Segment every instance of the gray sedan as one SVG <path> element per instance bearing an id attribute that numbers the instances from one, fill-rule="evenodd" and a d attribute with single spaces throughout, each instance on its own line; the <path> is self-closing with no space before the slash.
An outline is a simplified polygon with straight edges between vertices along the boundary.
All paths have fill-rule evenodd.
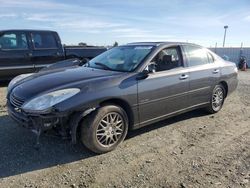
<path id="1" fill-rule="evenodd" d="M 133 43 L 113 48 L 96 57 L 81 67 L 76 66 L 43 71 L 32 75 L 23 75 L 13 79 L 8 88 L 8 106 L 9 114 L 14 120 L 37 133 L 39 137 L 44 130 L 55 129 L 63 136 L 69 136 L 75 143 L 78 137 L 86 147 L 97 153 L 104 153 L 115 149 L 124 139 L 129 130 L 136 129 L 175 115 L 199 108 L 204 108 L 211 113 L 216 113 L 222 108 L 225 98 L 236 89 L 238 83 L 237 76 L 237 69 L 235 64 L 224 60 L 209 50 L 195 44 L 171 42 L 151 42 L 149 43 Z"/>

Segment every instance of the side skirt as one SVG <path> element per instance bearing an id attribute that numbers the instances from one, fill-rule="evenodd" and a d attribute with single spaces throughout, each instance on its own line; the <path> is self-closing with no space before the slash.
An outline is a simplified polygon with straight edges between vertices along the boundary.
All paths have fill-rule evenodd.
<path id="1" fill-rule="evenodd" d="M 209 103 L 210 102 L 206 102 L 204 103 L 203 103 L 196 105 L 186 108 L 173 112 L 169 113 L 170 114 L 165 114 L 165 115 L 154 118 L 140 123 L 139 124 L 135 124 L 132 129 L 133 130 L 149 125 L 154 123 L 171 117 L 191 111 L 195 109 L 206 107 Z"/>

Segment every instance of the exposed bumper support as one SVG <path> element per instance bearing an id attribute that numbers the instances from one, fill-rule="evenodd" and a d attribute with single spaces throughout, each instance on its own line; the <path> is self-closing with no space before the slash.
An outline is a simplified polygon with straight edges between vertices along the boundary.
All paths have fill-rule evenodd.
<path id="1" fill-rule="evenodd" d="M 24 112 L 19 109 L 15 109 L 11 104 L 7 102 L 8 112 L 9 116 L 16 122 L 23 127 L 31 130 L 31 131 L 37 135 L 36 145 L 39 145 L 39 140 L 40 136 L 44 131 L 49 130 L 57 126 L 58 125 L 60 126 L 60 130 L 59 133 L 64 137 L 67 135 L 65 125 L 65 120 L 68 116 L 65 114 L 48 114 L 44 115 L 36 114 L 28 114 Z"/>
<path id="2" fill-rule="evenodd" d="M 11 118 L 15 121 L 20 125 L 24 127 L 29 129 L 37 135 L 37 138 L 36 145 L 39 145 L 39 139 L 41 134 L 45 131 L 53 128 L 57 128 L 58 132 L 63 138 L 67 138 L 71 136 L 72 143 L 75 144 L 77 139 L 77 132 L 78 126 L 81 120 L 86 116 L 92 112 L 96 110 L 96 108 L 88 108 L 88 109 L 84 111 L 71 114 L 57 112 L 54 114 L 47 114 L 43 115 L 39 114 L 28 114 L 22 111 L 19 110 L 21 109 L 16 110 L 9 102 L 7 102 L 8 112 Z"/>

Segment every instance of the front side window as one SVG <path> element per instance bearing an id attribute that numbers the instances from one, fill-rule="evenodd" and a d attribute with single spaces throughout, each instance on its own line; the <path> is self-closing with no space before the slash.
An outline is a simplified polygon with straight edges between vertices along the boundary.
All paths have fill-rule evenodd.
<path id="1" fill-rule="evenodd" d="M 92 59 L 86 66 L 94 68 L 110 70 L 125 72 L 130 72 L 134 70 L 144 59 L 152 50 L 153 46 L 146 45 L 144 46 L 124 46 L 116 47 L 111 49 Z"/>
<path id="2" fill-rule="evenodd" d="M 179 51 L 177 47 L 170 47 L 172 48 L 168 48 L 164 49 L 157 54 L 153 60 L 153 64 L 154 62 L 156 66 L 156 72 L 164 71 L 168 70 L 182 66 L 182 64 Z"/>
<path id="3" fill-rule="evenodd" d="M 17 50 L 28 49 L 27 41 L 26 36 L 24 33 L 4 33 L 4 34 L 0 36 L 0 49 L 7 50 Z"/>
<path id="4" fill-rule="evenodd" d="M 185 51 L 188 62 L 189 67 L 190 66 L 194 66 L 208 64 L 209 62 L 208 55 L 206 50 L 200 47 L 196 46 L 189 45 L 191 46 L 185 45 L 187 46 L 183 46 L 183 47 Z"/>
<path id="5" fill-rule="evenodd" d="M 53 49 L 58 48 L 57 45 L 56 39 L 55 38 L 53 34 L 48 32 L 49 33 L 45 32 L 47 33 L 39 32 L 41 33 L 37 32 L 33 32 L 35 33 L 32 33 L 32 39 L 34 46 L 35 49 Z"/>

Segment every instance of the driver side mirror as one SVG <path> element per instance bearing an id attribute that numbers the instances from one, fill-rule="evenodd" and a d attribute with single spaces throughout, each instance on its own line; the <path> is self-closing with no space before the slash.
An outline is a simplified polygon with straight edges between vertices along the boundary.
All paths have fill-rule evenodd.
<path id="1" fill-rule="evenodd" d="M 153 62 L 152 62 L 140 73 L 139 74 L 137 78 L 138 80 L 145 79 L 147 78 L 150 73 L 152 73 L 156 72 L 156 64 Z"/>
<path id="2" fill-rule="evenodd" d="M 82 66 L 90 61 L 89 60 L 88 58 L 85 58 L 81 59 L 81 60 L 79 64 L 79 66 Z"/>

